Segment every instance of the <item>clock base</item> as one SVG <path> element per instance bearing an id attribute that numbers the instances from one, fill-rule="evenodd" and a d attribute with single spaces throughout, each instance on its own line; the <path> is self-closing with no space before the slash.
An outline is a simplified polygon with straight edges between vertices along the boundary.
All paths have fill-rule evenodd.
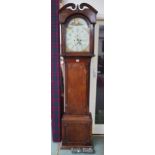
<path id="1" fill-rule="evenodd" d="M 90 147 L 91 148 L 73 148 L 71 149 L 72 153 L 90 153 L 88 154 L 92 153 L 96 153 L 95 152 L 94 148 Z"/>
<path id="2" fill-rule="evenodd" d="M 72 149 L 70 150 L 77 149 L 83 149 L 84 150 L 89 149 L 93 149 L 93 145 L 86 146 L 82 145 L 63 145 L 62 144 L 61 149 L 67 149 L 65 150 L 69 149 L 67 150 Z"/>
<path id="3" fill-rule="evenodd" d="M 66 150 L 71 150 L 72 153 L 94 153 L 95 151 L 93 145 L 88 146 L 78 145 L 72 145 L 68 146 L 66 145 L 62 145 L 61 147 L 62 151 L 63 149 Z"/>
<path id="4" fill-rule="evenodd" d="M 68 146 L 62 145 L 61 147 L 62 151 L 63 149 L 66 150 L 71 150 L 72 153 L 95 153 L 95 151 L 93 145 L 87 146 L 79 146 L 81 145 L 77 146 L 73 145 L 74 146 Z"/>
<path id="5" fill-rule="evenodd" d="M 91 114 L 85 115 L 74 115 L 64 114 L 62 120 L 62 148 L 64 149 L 81 148 L 93 148 L 92 143 L 92 119 Z"/>

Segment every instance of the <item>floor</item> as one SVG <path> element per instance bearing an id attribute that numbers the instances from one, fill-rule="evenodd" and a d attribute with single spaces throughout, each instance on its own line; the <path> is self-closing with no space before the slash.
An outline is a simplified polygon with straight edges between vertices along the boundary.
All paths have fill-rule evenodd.
<path id="1" fill-rule="evenodd" d="M 93 138 L 93 140 L 95 152 L 93 155 L 104 155 L 104 136 L 102 135 L 94 135 Z M 60 147 L 61 144 L 59 143 L 53 143 L 52 141 L 51 146 L 51 155 L 74 155 L 70 150 L 61 150 Z M 76 153 L 75 155 L 91 155 L 93 154 L 84 153 L 86 154 L 82 153 Z"/>

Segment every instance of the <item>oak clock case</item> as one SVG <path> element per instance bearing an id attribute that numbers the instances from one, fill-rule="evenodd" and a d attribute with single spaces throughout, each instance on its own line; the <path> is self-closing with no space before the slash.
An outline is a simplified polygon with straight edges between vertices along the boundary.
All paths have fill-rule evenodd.
<path id="1" fill-rule="evenodd" d="M 89 93 L 90 65 L 91 59 L 94 55 L 94 28 L 96 21 L 96 17 L 97 11 L 93 7 L 86 3 L 83 3 L 79 5 L 76 5 L 72 3 L 68 3 L 59 10 L 61 29 L 62 45 L 62 49 L 61 56 L 63 56 L 65 65 L 65 111 L 62 118 L 62 148 L 66 149 L 75 148 L 92 148 L 92 119 L 91 114 L 89 111 Z"/>

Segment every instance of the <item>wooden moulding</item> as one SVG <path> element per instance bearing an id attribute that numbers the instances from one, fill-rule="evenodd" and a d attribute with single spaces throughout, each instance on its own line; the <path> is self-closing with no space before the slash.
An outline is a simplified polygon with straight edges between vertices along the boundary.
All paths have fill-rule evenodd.
<path id="1" fill-rule="evenodd" d="M 90 5 L 86 3 L 81 3 L 80 5 L 76 5 L 73 3 L 69 3 L 65 5 L 59 10 L 60 14 L 60 23 L 65 23 L 66 19 L 70 16 L 72 16 L 76 14 L 80 14 L 84 16 L 88 17 L 91 23 L 94 24 L 96 23 L 96 15 L 98 12 L 97 10 Z"/>

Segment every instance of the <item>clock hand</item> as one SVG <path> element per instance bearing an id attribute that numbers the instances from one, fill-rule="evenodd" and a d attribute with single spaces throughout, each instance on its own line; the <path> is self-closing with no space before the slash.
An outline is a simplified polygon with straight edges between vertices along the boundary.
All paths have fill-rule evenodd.
<path id="1" fill-rule="evenodd" d="M 75 44 L 74 43 L 72 48 L 75 46 L 76 46 L 80 43 L 78 42 L 75 43 Z"/>
<path id="2" fill-rule="evenodd" d="M 79 39 L 76 40 L 79 42 L 77 43 L 81 45 L 81 40 Z"/>

